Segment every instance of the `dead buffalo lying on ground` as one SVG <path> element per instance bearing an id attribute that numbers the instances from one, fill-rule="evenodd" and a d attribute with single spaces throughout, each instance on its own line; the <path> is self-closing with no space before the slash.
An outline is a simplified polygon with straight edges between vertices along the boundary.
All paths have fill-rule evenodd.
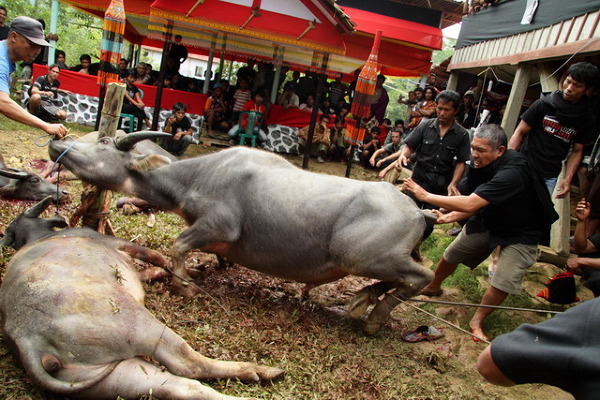
<path id="1" fill-rule="evenodd" d="M 9 168 L 5 165 L 3 158 L 0 156 L 0 197 L 22 200 L 33 200 L 38 201 L 43 199 L 48 196 L 52 196 L 54 201 L 65 202 L 69 200 L 68 192 L 56 188 L 57 186 L 47 181 L 41 176 L 35 173 L 19 169 Z"/>
<path id="2" fill-rule="evenodd" d="M 67 223 L 60 217 L 45 219 L 36 218 L 50 204 L 48 198 L 20 216 L 7 227 L 3 244 L 20 248 L 8 265 L 0 290 L 0 320 L 5 339 L 12 347 L 33 381 L 44 389 L 73 398 L 94 399 L 138 398 L 150 395 L 160 399 L 204 399 L 209 400 L 240 399 L 221 394 L 195 380 L 209 378 L 237 378 L 250 381 L 269 380 L 282 375 L 282 370 L 249 363 L 220 361 L 205 357 L 195 351 L 180 337 L 159 321 L 143 306 L 144 292 L 132 262 L 133 257 L 164 267 L 168 261 L 159 253 L 120 239 L 102 235 L 88 229 L 70 229 L 54 232 L 53 227 L 64 227 Z M 161 368 L 143 358 L 150 357 L 166 368 Z"/>
<path id="3" fill-rule="evenodd" d="M 173 274 L 184 278 L 183 282 L 174 277 L 174 283 L 182 286 L 182 294 L 193 295 L 197 289 L 187 276 L 184 266 L 186 252 L 195 248 L 216 254 L 249 268 L 282 278 L 307 283 L 309 288 L 336 280 L 351 274 L 383 281 L 364 289 L 352 300 L 350 311 L 353 316 L 361 316 L 370 304 L 378 303 L 370 314 L 365 328 L 368 333 L 376 332 L 389 317 L 391 310 L 404 298 L 417 294 L 433 277 L 432 271 L 416 262 L 412 257 L 425 229 L 425 214 L 417 208 L 413 201 L 388 183 L 359 181 L 304 171 L 294 166 L 281 157 L 264 151 L 240 147 L 231 148 L 217 153 L 171 163 L 158 156 L 138 156 L 129 152 L 135 135 L 129 134 L 126 142 L 104 138 L 95 143 L 78 143 L 66 151 L 71 144 L 64 141 L 51 141 L 50 155 L 53 159 L 64 152 L 61 160 L 66 167 L 85 181 L 103 188 L 133 195 L 163 209 L 177 213 L 191 226 L 175 240 L 172 252 Z M 393 289 L 384 299 L 377 302 L 378 297 Z M 137 138 L 146 138 L 145 133 L 139 132 Z"/>

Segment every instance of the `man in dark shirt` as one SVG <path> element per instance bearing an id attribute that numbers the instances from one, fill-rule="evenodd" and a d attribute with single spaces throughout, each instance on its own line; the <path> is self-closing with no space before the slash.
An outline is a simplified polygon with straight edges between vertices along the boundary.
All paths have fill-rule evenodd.
<path id="1" fill-rule="evenodd" d="M 506 150 L 507 140 L 505 132 L 497 125 L 485 125 L 477 129 L 471 144 L 472 166 L 485 172 L 481 174 L 472 174 L 470 178 L 479 181 L 469 183 L 475 189 L 471 195 L 443 196 L 430 193 L 410 179 L 405 179 L 404 188 L 414 194 L 417 199 L 451 211 L 443 215 L 437 210 L 437 223 L 447 223 L 461 221 L 469 218 L 465 228 L 446 250 L 436 269 L 434 280 L 420 292 L 430 296 L 443 295 L 441 285 L 445 278 L 452 274 L 460 262 L 473 269 L 489 256 L 495 247 L 500 246 L 497 268 L 480 304 L 500 305 L 509 294 L 519 294 L 525 271 L 536 262 L 537 245 L 541 236 L 557 217 L 543 181 L 534 168 L 529 167 L 527 160 L 522 154 L 512 150 Z M 487 341 L 483 328 L 483 320 L 494 310 L 490 308 L 478 308 L 470 323 L 472 334 Z"/>
<path id="2" fill-rule="evenodd" d="M 499 336 L 480 354 L 477 366 L 478 371 L 488 382 L 502 386 L 512 386 L 516 384 L 541 383 L 556 386 L 570 393 L 578 400 L 596 400 L 600 391 L 600 381 L 597 374 L 600 369 L 600 336 L 597 332 L 598 321 L 600 317 L 600 298 L 595 298 L 569 309 L 565 312 L 539 324 L 523 324 L 513 332 Z"/>
<path id="3" fill-rule="evenodd" d="M 8 38 L 8 34 L 10 30 L 10 29 L 5 23 L 7 16 L 8 13 L 6 7 L 2 6 L 0 6 L 0 40 L 4 40 Z"/>
<path id="4" fill-rule="evenodd" d="M 405 145 L 400 156 L 396 162 L 396 168 L 400 170 L 409 163 L 414 153 L 417 162 L 413 168 L 412 179 L 426 190 L 432 193 L 442 195 L 459 195 L 457 185 L 465 170 L 465 163 L 469 158 L 469 133 L 455 121 L 454 117 L 459 108 L 461 99 L 456 91 L 444 90 L 436 98 L 436 111 L 437 117 L 424 122 L 414 129 L 405 140 Z M 416 200 L 417 204 L 426 208 L 436 208 L 435 206 Z"/>
<path id="5" fill-rule="evenodd" d="M 177 156 L 181 156 L 191 143 L 197 143 L 193 137 L 193 132 L 190 119 L 186 114 L 187 108 L 185 104 L 180 102 L 178 102 L 173 105 L 173 113 L 167 120 L 163 129 L 163 131 L 171 134 L 172 138 L 161 138 L 158 140 L 158 144 L 167 151 Z"/>
<path id="6" fill-rule="evenodd" d="M 57 64 L 53 64 L 48 69 L 48 74 L 38 77 L 30 89 L 30 98 L 28 102 L 28 111 L 41 119 L 48 122 L 57 120 L 64 121 L 67 117 L 67 112 L 59 108 L 55 105 L 55 101 L 60 93 L 70 94 L 70 91 L 59 88 L 60 84 L 58 80 L 60 69 Z"/>
<path id="7" fill-rule="evenodd" d="M 522 120 L 517 127 L 508 144 L 509 149 L 520 150 L 540 172 L 546 181 L 548 189 L 551 193 L 557 183 L 557 178 L 562 168 L 562 164 L 566 157 L 565 178 L 557 185 L 557 198 L 563 198 L 570 190 L 571 182 L 582 160 L 584 145 L 590 143 L 595 139 L 590 106 L 586 93 L 591 88 L 598 85 L 598 70 L 596 66 L 585 62 L 581 62 L 572 65 L 567 72 L 562 91 L 558 90 L 536 101 L 522 116 Z M 572 144 L 572 151 L 568 156 Z"/>

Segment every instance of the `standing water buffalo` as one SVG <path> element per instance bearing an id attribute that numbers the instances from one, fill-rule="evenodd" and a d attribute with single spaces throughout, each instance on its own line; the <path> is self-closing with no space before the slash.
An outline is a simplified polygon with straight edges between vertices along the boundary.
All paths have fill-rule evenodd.
<path id="1" fill-rule="evenodd" d="M 0 290 L 0 320 L 5 340 L 13 348 L 33 381 L 44 389 L 72 398 L 91 399 L 139 398 L 150 394 L 160 399 L 192 399 L 211 400 L 240 399 L 221 394 L 195 380 L 210 378 L 237 378 L 250 381 L 269 380 L 282 376 L 283 370 L 249 363 L 220 361 L 205 357 L 195 351 L 180 337 L 159 321 L 143 306 L 144 292 L 132 261 L 133 257 L 164 267 L 168 261 L 158 253 L 121 239 L 102 235 L 88 229 L 69 229 L 54 232 L 53 227 L 64 227 L 67 223 L 61 218 L 39 219 L 39 215 L 50 202 L 49 198 L 22 214 L 8 226 L 2 245 L 20 248 L 8 265 Z M 150 357 L 166 368 L 160 368 L 142 357 Z"/>
<path id="2" fill-rule="evenodd" d="M 138 156 L 128 151 L 135 142 L 161 133 L 142 132 L 128 135 L 123 140 L 104 138 L 94 143 L 78 143 L 71 147 L 68 141 L 51 141 L 50 156 L 55 159 L 62 153 L 61 163 L 83 180 L 100 187 L 136 196 L 160 208 L 173 211 L 185 219 L 189 226 L 175 241 L 172 251 L 174 282 L 184 295 L 193 295 L 198 289 L 187 277 L 185 266 L 185 253 L 194 248 L 213 253 L 249 268 L 282 278 L 307 283 L 306 291 L 315 286 L 334 281 L 350 274 L 382 280 L 362 290 L 354 298 L 350 306 L 350 315 L 361 316 L 373 302 L 376 306 L 367 318 L 366 333 L 375 333 L 389 317 L 391 310 L 403 299 L 417 294 L 433 277 L 433 272 L 412 259 L 425 228 L 425 215 L 410 199 L 388 183 L 359 181 L 308 172 L 297 168 L 281 157 L 261 150 L 238 147 L 191 159 L 170 163 L 160 156 Z M 380 296 L 393 289 L 382 300 L 376 301 Z"/>

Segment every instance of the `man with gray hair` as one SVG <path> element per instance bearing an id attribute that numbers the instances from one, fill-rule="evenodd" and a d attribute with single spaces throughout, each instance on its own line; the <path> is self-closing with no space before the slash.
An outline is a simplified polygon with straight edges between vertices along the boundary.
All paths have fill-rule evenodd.
<path id="1" fill-rule="evenodd" d="M 469 195 L 445 196 L 429 193 L 411 179 L 405 179 L 404 187 L 418 199 L 449 211 L 446 215 L 436 210 L 438 224 L 449 223 L 468 219 L 465 228 L 447 249 L 438 263 L 433 281 L 421 291 L 421 295 L 438 296 L 444 294 L 440 284 L 462 263 L 473 269 L 486 259 L 498 245 L 500 250 L 497 268 L 481 301 L 482 305 L 500 305 L 509 294 L 520 293 L 524 274 L 536 262 L 536 251 L 540 238 L 558 217 L 542 178 L 534 167 L 530 166 L 525 156 L 514 150 L 507 150 L 507 135 L 498 125 L 484 125 L 477 129 L 471 143 L 471 168 L 466 179 L 473 192 Z M 487 341 L 483 328 L 483 321 L 492 312 L 493 308 L 478 308 L 470 323 L 472 334 Z"/>
<path id="2" fill-rule="evenodd" d="M 48 123 L 29 113 L 10 98 L 10 74 L 16 70 L 15 63 L 19 61 L 32 62 L 39 53 L 43 46 L 49 46 L 45 39 L 43 29 L 41 23 L 29 17 L 21 16 L 15 18 L 12 23 L 8 38 L 0 43 L 0 113 L 13 120 L 42 130 L 49 134 L 60 138 L 67 134 L 67 129 L 61 124 Z"/>

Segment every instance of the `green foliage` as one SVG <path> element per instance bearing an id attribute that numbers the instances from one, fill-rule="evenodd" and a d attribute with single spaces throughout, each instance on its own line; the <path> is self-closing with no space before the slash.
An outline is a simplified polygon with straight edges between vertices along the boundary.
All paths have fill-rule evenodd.
<path id="1" fill-rule="evenodd" d="M 102 20 L 93 16 L 78 11 L 67 5 L 59 3 L 59 15 L 57 27 L 57 34 L 59 37 L 57 44 L 57 48 L 65 51 L 66 55 L 66 64 L 70 66 L 79 64 L 79 56 L 84 53 L 91 54 L 93 62 L 99 56 L 99 52 L 102 33 Z M 49 33 L 51 12 L 51 0 L 37 0 L 33 1 L 23 0 L 12 0 L 5 5 L 8 10 L 8 16 L 7 20 L 8 24 L 17 16 L 25 15 L 37 19 L 43 19 L 47 25 L 45 31 Z"/>

